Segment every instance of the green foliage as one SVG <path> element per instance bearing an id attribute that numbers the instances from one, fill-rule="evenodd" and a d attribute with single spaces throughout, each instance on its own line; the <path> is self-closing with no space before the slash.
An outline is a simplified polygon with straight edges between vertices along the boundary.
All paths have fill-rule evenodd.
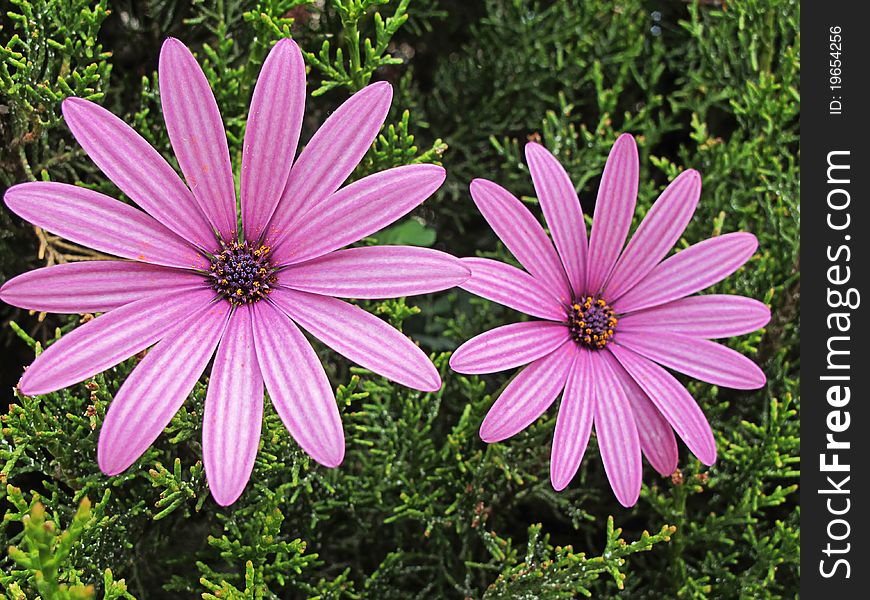
<path id="1" fill-rule="evenodd" d="M 59 583 L 59 570 L 65 565 L 75 543 L 80 536 L 90 520 L 90 503 L 85 497 L 68 530 L 58 533 L 54 522 L 46 520 L 45 507 L 35 499 L 30 508 L 30 514 L 21 519 L 24 526 L 22 543 L 24 550 L 12 545 L 9 549 L 9 556 L 19 569 L 33 579 L 36 588 L 40 594 L 48 598 L 59 598 L 68 599 L 87 598 L 93 596 L 93 586 L 74 585 L 70 586 Z M 17 497 L 16 490 L 11 490 L 12 501 L 19 507 L 23 504 L 21 497 Z"/>
<path id="2" fill-rule="evenodd" d="M 221 557 L 231 566 L 244 561 L 244 573 L 245 597 L 253 592 L 253 597 L 265 597 L 270 590 L 270 584 L 274 587 L 285 587 L 317 558 L 316 554 L 305 554 L 306 544 L 299 539 L 288 541 L 282 539 L 281 530 L 284 518 L 280 510 L 276 508 L 272 512 L 253 515 L 246 520 L 243 515 L 228 516 L 225 530 L 231 531 L 232 539 L 226 533 L 219 538 L 209 537 L 209 545 L 219 551 Z M 199 582 L 213 591 L 219 590 L 221 586 L 232 586 L 232 582 L 239 578 L 234 572 L 218 573 L 205 563 L 197 563 L 203 576 Z"/>
<path id="3" fill-rule="evenodd" d="M 13 9 L 7 13 L 13 33 L 0 47 L 0 84 L 3 90 L 4 116 L 0 130 L 6 152 L 0 181 L 6 186 L 24 178 L 33 180 L 46 168 L 59 166 L 68 161 L 73 150 L 58 139 L 57 130 L 61 127 L 59 106 L 62 99 L 71 95 L 99 101 L 103 97 L 111 68 L 110 55 L 97 40 L 97 33 L 108 14 L 107 1 L 78 0 L 60 3 L 32 3 L 25 0 L 12 0 Z"/>
<path id="4" fill-rule="evenodd" d="M 337 87 L 344 87 L 352 91 L 358 91 L 368 83 L 376 70 L 384 66 L 402 64 L 402 59 L 390 56 L 387 52 L 391 39 L 408 18 L 407 11 L 410 0 L 400 0 L 393 14 L 384 19 L 379 12 L 373 12 L 374 41 L 370 38 L 361 38 L 360 25 L 367 13 L 377 6 L 387 4 L 390 0 L 334 0 L 334 6 L 342 27 L 343 47 L 337 48 L 333 57 L 329 40 L 324 40 L 319 53 L 305 52 L 306 61 L 320 71 L 326 78 L 312 94 L 317 96 Z"/>
<path id="5" fill-rule="evenodd" d="M 81 551 L 81 542 L 100 528 L 110 526 L 112 519 L 101 515 L 109 499 L 108 491 L 93 510 L 87 497 L 83 498 L 67 529 L 59 532 L 55 520 L 47 520 L 46 509 L 35 492 L 28 502 L 19 488 L 8 485 L 6 496 L 12 507 L 5 515 L 4 524 L 19 523 L 23 525 L 21 533 L 10 538 L 10 542 L 18 540 L 19 546 L 10 546 L 8 552 L 9 557 L 14 565 L 8 575 L 0 576 L 0 582 L 6 589 L 9 598 L 26 598 L 24 582 L 33 586 L 43 598 L 62 600 L 90 599 L 95 596 L 94 584 L 84 585 L 80 578 L 81 572 L 72 566 L 76 562 L 70 558 Z M 104 600 L 134 597 L 127 592 L 125 580 L 115 581 L 110 569 L 106 569 L 102 579 Z"/>
<path id="6" fill-rule="evenodd" d="M 168 471 L 162 464 L 158 463 L 148 472 L 152 479 L 152 485 L 157 488 L 162 489 L 159 500 L 154 504 L 157 508 L 162 510 L 151 517 L 155 520 L 165 518 L 187 501 L 196 499 L 195 511 L 200 511 L 206 498 L 205 494 L 197 493 L 203 491 L 204 471 L 202 463 L 198 461 L 189 467 L 189 478 L 186 480 L 182 472 L 181 459 L 175 458 L 173 472 Z"/>
<path id="7" fill-rule="evenodd" d="M 620 536 L 621 530 L 614 527 L 613 517 L 607 519 L 607 541 L 603 555 L 588 560 L 583 553 L 575 554 L 570 546 L 554 548 L 549 542 L 549 536 L 541 536 L 541 525 L 530 526 L 526 555 L 523 562 L 501 574 L 483 595 L 487 600 L 508 599 L 523 597 L 574 598 L 579 594 L 589 597 L 593 595 L 590 584 L 603 574 L 611 575 L 619 589 L 623 589 L 624 574 L 620 569 L 625 563 L 625 557 L 637 552 L 651 550 L 656 543 L 668 542 L 677 528 L 664 525 L 659 533 L 652 535 L 644 531 L 639 540 L 628 544 Z"/>
<path id="8" fill-rule="evenodd" d="M 570 173 L 588 217 L 593 213 L 597 183 L 611 143 L 624 130 L 637 136 L 642 166 L 636 224 L 670 180 L 687 167 L 701 171 L 704 186 L 698 212 L 677 247 L 730 231 L 752 231 L 761 243 L 754 259 L 713 291 L 751 296 L 770 304 L 774 317 L 765 330 L 725 342 L 759 363 L 769 378 L 766 388 L 747 393 L 685 380 L 712 423 L 719 450 L 718 463 L 706 468 L 682 448 L 679 471 L 665 479 L 646 467 L 641 499 L 632 510 L 619 507 L 608 485 L 593 437 L 576 480 L 562 493 L 553 492 L 547 471 L 557 406 L 512 440 L 487 446 L 477 436 L 481 420 L 512 373 L 464 377 L 448 370 L 448 354 L 471 335 L 520 319 L 518 314 L 458 290 L 432 296 L 360 304 L 419 341 L 438 366 L 445 386 L 435 394 L 412 391 L 355 366 L 314 342 L 336 392 L 347 439 L 345 463 L 332 471 L 315 464 L 295 443 L 268 402 L 252 482 L 235 506 L 221 508 L 207 494 L 201 444 L 205 377 L 151 449 L 125 473 L 109 479 L 96 465 L 96 442 L 107 407 L 139 358 L 134 357 L 84 383 L 42 397 L 13 397 L 0 435 L 0 540 L 18 549 L 0 557 L 0 586 L 8 598 L 104 597 L 109 598 L 570 598 L 775 598 L 796 596 L 800 548 L 796 486 L 799 472 L 799 6 L 796 0 L 734 0 L 726 4 L 605 0 L 577 2 L 421 0 L 194 0 L 98 1 L 16 0 L 0 21 L 0 170 L 3 186 L 41 178 L 70 182 L 118 195 L 73 141 L 61 119 L 60 101 L 69 94 L 95 99 L 126 119 L 172 162 L 159 102 L 156 60 L 161 41 L 170 34 L 188 43 L 204 66 L 227 126 L 231 157 L 238 170 L 248 104 L 263 59 L 282 36 L 298 40 L 310 69 L 303 144 L 340 102 L 375 79 L 393 82 L 395 100 L 385 128 L 351 178 L 415 162 L 443 162 L 449 173 L 447 185 L 412 215 L 362 243 L 413 244 L 513 261 L 482 220 L 468 194 L 468 181 L 481 176 L 501 183 L 539 211 L 523 156 L 525 140 L 538 139 L 556 154 Z M 77 247 L 18 223 L 3 210 L 0 259 L 3 279 L 35 265 L 91 256 Z M 91 316 L 42 317 L 4 307 L 11 371 L 3 382 L 9 390 L 33 355 Z"/>

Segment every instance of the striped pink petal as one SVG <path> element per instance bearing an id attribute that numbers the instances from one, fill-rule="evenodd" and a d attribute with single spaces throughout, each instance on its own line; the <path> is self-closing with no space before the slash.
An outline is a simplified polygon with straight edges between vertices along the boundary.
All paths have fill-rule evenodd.
<path id="1" fill-rule="evenodd" d="M 582 295 L 586 287 L 587 236 L 583 214 L 575 188 L 563 166 L 544 146 L 534 142 L 526 144 L 525 153 L 538 199 L 562 263 L 575 297 Z"/>
<path id="2" fill-rule="evenodd" d="M 471 293 L 529 315 L 548 320 L 564 322 L 567 316 L 566 309 L 540 282 L 526 272 L 504 263 L 484 258 L 462 258 L 462 262 L 471 269 L 472 276 L 458 287 Z"/>
<path id="3" fill-rule="evenodd" d="M 609 352 L 603 352 L 602 357 L 609 365 L 613 373 L 622 385 L 631 406 L 638 432 L 642 451 L 655 470 L 664 476 L 670 475 L 676 470 L 678 459 L 678 447 L 673 429 L 638 384 Z"/>
<path id="4" fill-rule="evenodd" d="M 765 326 L 770 320 L 770 310 L 764 303 L 743 296 L 714 294 L 710 295 L 686 297 L 666 304 L 626 315 L 619 319 L 619 331 L 673 332 L 701 338 L 725 338 L 753 332 Z"/>
<path id="5" fill-rule="evenodd" d="M 624 245 L 633 218 L 637 196 L 639 177 L 639 165 L 637 149 L 634 138 L 628 134 L 623 134 L 617 139 L 610 152 L 603 173 L 597 197 L 589 246 L 586 293 L 593 296 L 601 291 L 617 260 Z"/>
<path id="6" fill-rule="evenodd" d="M 212 495 L 220 506 L 227 506 L 236 501 L 246 486 L 252 472 L 259 444 L 263 413 L 264 384 L 256 356 L 252 326 L 252 306 L 242 305 L 234 310 L 220 341 L 211 372 L 204 408 L 202 440 L 205 473 Z"/>
<path id="7" fill-rule="evenodd" d="M 466 281 L 472 272 L 458 259 L 437 250 L 404 246 L 371 246 L 336 251 L 307 262 L 291 266 L 279 272 L 278 279 L 280 284 L 293 289 L 326 295 L 363 299 L 375 299 L 408 296 L 440 291 L 453 287 Z"/>
<path id="8" fill-rule="evenodd" d="M 415 208 L 439 188 L 445 179 L 446 173 L 442 167 L 428 164 L 418 164 L 399 167 L 376 173 L 353 183 L 335 193 L 315 211 L 308 213 L 303 219 L 296 221 L 289 232 L 274 231 L 275 219 L 270 225 L 266 237 L 283 236 L 283 241 L 273 252 L 273 261 L 282 265 L 300 263 L 323 255 L 357 241 L 389 225 Z"/>
<path id="9" fill-rule="evenodd" d="M 593 383 L 596 397 L 594 420 L 600 453 L 607 477 L 618 500 L 624 507 L 632 507 L 637 501 L 641 489 L 642 473 L 641 446 L 633 411 L 623 388 L 602 353 L 595 352 L 591 355 Z"/>
<path id="10" fill-rule="evenodd" d="M 753 362 L 741 354 L 723 345 L 707 340 L 674 333 L 663 334 L 650 332 L 632 331 L 626 332 L 620 331 L 615 339 L 619 344 L 663 365 L 690 376 L 714 384 L 739 389 L 757 389 L 765 384 L 766 378 L 762 370 Z"/>
<path id="11" fill-rule="evenodd" d="M 236 208 L 233 175 L 224 125 L 214 96 L 204 73 L 188 48 L 177 39 L 167 38 L 162 47 L 159 60 L 159 87 L 163 114 L 170 140 L 181 169 L 198 204 L 222 239 L 228 241 L 236 239 Z"/>
<path id="12" fill-rule="evenodd" d="M 592 377 L 590 352 L 584 348 L 580 348 L 568 375 L 556 423 L 551 454 L 550 476 L 553 488 L 557 491 L 563 490 L 574 477 L 581 463 L 587 447 L 592 428 L 596 400 Z"/>
<path id="13" fill-rule="evenodd" d="M 345 450 L 345 439 L 334 394 L 322 365 L 316 354 L 297 326 L 284 314 L 266 301 L 254 305 L 254 335 L 258 359 L 273 406 L 292 436 L 302 448 L 318 462 L 328 467 L 336 467 L 343 461 Z"/>
<path id="14" fill-rule="evenodd" d="M 66 122 L 76 139 L 88 155 L 107 177 L 144 210 L 173 232 L 202 248 L 211 251 L 216 248 L 215 236 L 207 218 L 199 207 L 193 195 L 173 169 L 160 154 L 126 123 L 102 107 L 89 101 L 77 98 L 66 98 L 61 105 Z"/>
<path id="15" fill-rule="evenodd" d="M 666 370 L 652 361 L 637 354 L 617 344 L 610 344 L 608 348 L 630 375 L 638 384 L 692 452 L 706 465 L 712 465 L 716 459 L 716 446 L 712 431 L 706 418 L 696 402 L 685 388 Z"/>
<path id="16" fill-rule="evenodd" d="M 158 341 L 181 319 L 193 312 L 203 309 L 214 297 L 214 292 L 208 288 L 197 291 L 187 291 L 174 296 L 160 296 L 148 297 L 123 306 L 101 316 L 68 333 L 44 351 L 25 372 L 19 384 L 22 393 L 31 396 L 49 393 L 82 381 L 115 365 Z"/>
<path id="17" fill-rule="evenodd" d="M 204 287 L 204 277 L 192 272 L 124 261 L 89 261 L 60 264 L 27 272 L 6 282 L 0 289 L 0 299 L 9 304 L 31 310 L 59 313 L 79 313 L 106 312 L 140 299 L 157 295 L 175 295 Z"/>
<path id="18" fill-rule="evenodd" d="M 108 475 L 115 475 L 125 470 L 137 460 L 158 437 L 190 394 L 217 346 L 230 312 L 230 303 L 218 302 L 202 307 L 187 319 L 175 325 L 157 345 L 152 349 L 127 378 L 112 401 L 101 428 L 98 444 L 97 458 L 101 471 Z"/>
<path id="19" fill-rule="evenodd" d="M 334 298 L 284 288 L 280 288 L 270 295 L 270 300 L 308 332 L 335 351 L 363 367 L 403 385 L 422 391 L 435 391 L 441 388 L 441 379 L 437 370 L 425 353 L 408 338 L 385 322 L 359 307 Z"/>
<path id="20" fill-rule="evenodd" d="M 620 297 L 648 274 L 667 254 L 682 234 L 695 211 L 701 193 L 701 180 L 698 172 L 690 169 L 682 173 L 670 184 L 653 205 L 635 232 L 615 266 L 606 285 L 606 296 L 612 301 Z"/>
<path id="21" fill-rule="evenodd" d="M 470 187 L 472 198 L 480 211 L 497 235 L 525 269 L 542 283 L 563 303 L 571 302 L 572 295 L 563 266 L 553 245 L 538 221 L 520 201 L 504 188 L 490 181 L 483 179 L 477 179 L 472 182 Z"/>
<path id="22" fill-rule="evenodd" d="M 622 314 L 656 306 L 684 297 L 704 289 L 720 281 L 735 271 L 751 257 L 757 248 L 758 243 L 754 235 L 743 232 L 736 232 L 710 238 L 677 253 L 661 263 L 627 293 L 611 304 L 617 312 Z"/>
<path id="23" fill-rule="evenodd" d="M 392 88 L 388 82 L 377 82 L 362 89 L 341 105 L 323 124 L 311 139 L 293 166 L 281 199 L 267 229 L 266 244 L 275 247 L 282 245 L 285 238 L 293 232 L 292 224 L 298 224 L 301 218 L 333 194 L 349 176 L 372 144 L 387 115 L 392 99 Z"/>
<path id="24" fill-rule="evenodd" d="M 171 232 L 150 216 L 132 207 L 95 191 L 66 184 L 50 182 L 33 182 L 16 185 L 7 190 L 4 199 L 10 210 L 32 223 L 69 240 L 111 255 L 160 265 L 184 268 L 203 269 L 208 268 L 208 262 L 195 248 Z"/>
<path id="25" fill-rule="evenodd" d="M 519 373 L 502 392 L 485 417 L 480 428 L 480 438 L 487 443 L 499 442 L 511 437 L 524 429 L 539 417 L 554 401 L 563 389 L 577 351 L 576 344 L 564 344 L 550 354 L 533 362 Z"/>
<path id="26" fill-rule="evenodd" d="M 304 114 L 306 79 L 305 67 L 301 51 L 293 40 L 285 38 L 275 44 L 263 65 L 253 94 L 245 133 L 241 177 L 241 213 L 246 240 L 258 240 L 264 231 L 278 204 L 290 173 L 298 142 Z"/>
<path id="27" fill-rule="evenodd" d="M 506 370 L 530 363 L 549 354 L 570 339 L 570 334 L 565 324 L 539 321 L 530 321 L 510 324 L 492 329 L 469 340 L 463 344 L 455 351 L 450 360 L 450 367 L 459 373 L 472 374 L 489 373 Z"/>

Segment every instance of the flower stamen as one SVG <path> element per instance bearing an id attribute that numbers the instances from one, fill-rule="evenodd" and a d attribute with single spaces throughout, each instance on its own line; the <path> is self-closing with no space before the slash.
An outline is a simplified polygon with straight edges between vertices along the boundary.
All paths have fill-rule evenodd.
<path id="1" fill-rule="evenodd" d="M 572 337 L 575 341 L 591 349 L 599 350 L 605 347 L 614 334 L 618 321 L 612 308 L 602 299 L 598 299 L 588 296 L 577 300 L 569 307 L 567 323 Z"/>
<path id="2" fill-rule="evenodd" d="M 276 278 L 274 274 L 275 270 L 268 259 L 270 248 L 264 245 L 252 249 L 246 242 L 221 243 L 221 252 L 215 256 L 210 267 L 209 280 L 211 287 L 234 305 L 253 303 L 264 298 L 272 291 Z"/>

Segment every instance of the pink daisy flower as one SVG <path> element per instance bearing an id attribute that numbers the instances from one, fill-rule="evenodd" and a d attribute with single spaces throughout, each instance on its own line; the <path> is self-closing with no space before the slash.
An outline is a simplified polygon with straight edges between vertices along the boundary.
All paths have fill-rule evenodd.
<path id="1" fill-rule="evenodd" d="M 9 188 L 4 199 L 11 210 L 40 227 L 78 243 L 124 259 L 66 264 L 35 270 L 7 282 L 0 291 L 3 301 L 23 308 L 62 313 L 106 313 L 51 344 L 26 371 L 18 387 L 26 395 L 45 394 L 82 381 L 153 345 L 119 390 L 99 431 L 98 460 L 102 472 L 112 476 L 129 468 L 156 439 L 191 392 L 214 354 L 204 411 L 203 436 L 204 466 L 211 491 L 218 504 L 229 505 L 239 497 L 251 474 L 259 442 L 265 387 L 278 414 L 298 444 L 319 463 L 333 468 L 344 460 L 344 436 L 333 391 L 322 366 L 300 327 L 351 361 L 411 388 L 433 392 L 441 387 L 439 372 L 415 343 L 380 319 L 333 296 L 366 299 L 396 297 L 443 290 L 463 282 L 471 273 L 459 260 L 435 250 L 397 246 L 341 248 L 375 232 L 409 212 L 439 188 L 446 174 L 440 166 L 420 164 L 384 170 L 339 189 L 369 148 L 386 117 L 393 93 L 385 81 L 368 86 L 336 109 L 293 162 L 303 120 L 306 78 L 302 54 L 293 40 L 280 40 L 267 57 L 253 94 L 242 154 L 239 216 L 233 174 L 222 118 L 206 78 L 187 46 L 171 38 L 162 47 L 159 64 L 160 94 L 169 137 L 188 186 L 154 148 L 115 115 L 86 100 L 71 97 L 63 102 L 64 117 L 75 137 L 98 167 L 143 210 L 87 189 L 59 183 L 26 183 Z"/>
<path id="2" fill-rule="evenodd" d="M 480 438 L 489 443 L 505 440 L 530 425 L 562 394 L 551 453 L 551 483 L 556 490 L 564 490 L 579 468 L 594 423 L 605 472 L 620 503 L 631 507 L 639 498 L 643 455 L 663 476 L 675 471 L 678 456 L 674 430 L 703 464 L 714 464 L 717 449 L 709 424 L 693 397 L 663 366 L 713 384 L 740 389 L 754 389 L 765 385 L 765 375 L 754 363 L 731 349 L 709 340 L 748 333 L 766 325 L 771 314 L 765 305 L 753 299 L 731 295 L 689 296 L 724 279 L 747 261 L 757 248 L 757 239 L 749 233 L 731 233 L 708 239 L 664 259 L 691 219 L 701 193 L 700 175 L 687 169 L 665 189 L 623 250 L 635 210 L 639 168 L 634 138 L 623 134 L 612 147 L 600 184 L 589 242 L 576 191 L 564 168 L 550 152 L 536 142 L 527 144 L 525 150 L 536 193 L 552 236 L 552 242 L 531 212 L 507 190 L 488 180 L 478 179 L 471 183 L 471 195 L 486 220 L 526 271 L 485 258 L 465 258 L 473 274 L 460 288 L 540 319 L 497 327 L 462 344 L 449 361 L 455 371 L 470 374 L 492 373 L 528 364 L 499 395 L 480 427 Z"/>

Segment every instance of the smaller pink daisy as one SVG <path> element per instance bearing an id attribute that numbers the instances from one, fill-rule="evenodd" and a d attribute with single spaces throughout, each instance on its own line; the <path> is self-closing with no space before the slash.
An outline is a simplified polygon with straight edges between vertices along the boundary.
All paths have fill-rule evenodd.
<path id="1" fill-rule="evenodd" d="M 352 361 L 401 384 L 427 392 L 441 388 L 440 374 L 424 352 L 403 334 L 376 317 L 333 296 L 366 299 L 397 297 L 444 290 L 464 281 L 471 273 L 458 259 L 436 250 L 397 246 L 343 248 L 387 226 L 420 204 L 442 185 L 446 172 L 439 165 L 410 165 L 379 172 L 339 189 L 369 148 L 386 117 L 393 93 L 385 81 L 367 86 L 334 111 L 294 161 L 303 119 L 306 71 L 299 47 L 289 39 L 278 41 L 266 59 L 253 94 L 241 157 L 240 232 L 232 167 L 222 118 L 206 77 L 188 48 L 171 38 L 163 44 L 159 64 L 161 102 L 170 140 L 188 186 L 155 149 L 120 119 L 96 104 L 77 98 L 65 99 L 62 109 L 71 132 L 97 166 L 142 210 L 85 188 L 50 182 L 23 183 L 7 190 L 4 201 L 13 212 L 48 231 L 122 259 L 65 264 L 35 270 L 8 281 L 0 290 L 1 300 L 23 308 L 60 313 L 105 313 L 50 345 L 25 372 L 18 387 L 26 395 L 45 394 L 85 380 L 152 346 L 118 391 L 101 426 L 97 455 L 101 471 L 112 476 L 129 468 L 159 436 L 212 362 L 204 409 L 203 460 L 211 495 L 222 505 L 232 504 L 244 490 L 252 471 L 259 444 L 265 390 L 290 434 L 317 462 L 332 468 L 342 463 L 346 445 L 334 394 L 320 360 L 299 327 Z"/>
<path id="2" fill-rule="evenodd" d="M 481 424 L 480 437 L 489 443 L 505 440 L 530 425 L 562 394 L 551 454 L 551 483 L 557 491 L 565 488 L 578 470 L 594 424 L 604 468 L 617 498 L 623 506 L 634 506 L 640 494 L 643 454 L 657 471 L 666 476 L 676 469 L 678 454 L 674 430 L 703 464 L 712 465 L 716 457 L 715 441 L 707 420 L 687 390 L 663 366 L 707 382 L 737 389 L 756 389 L 766 384 L 764 372 L 742 355 L 709 339 L 743 335 L 764 326 L 771 316 L 767 307 L 754 299 L 730 295 L 689 296 L 724 279 L 746 262 L 757 249 L 757 239 L 749 233 L 731 233 L 703 241 L 662 261 L 680 237 L 696 209 L 701 189 L 700 176 L 694 169 L 683 172 L 664 190 L 623 250 L 635 210 L 639 167 L 634 137 L 624 134 L 615 142 L 607 161 L 598 193 L 590 241 L 574 186 L 564 168 L 548 150 L 536 143 L 526 144 L 526 155 L 536 192 L 555 246 L 531 212 L 507 190 L 490 181 L 478 178 L 469 187 L 476 205 L 501 240 L 526 270 L 484 258 L 463 258 L 473 274 L 460 288 L 543 320 L 501 326 L 467 341 L 452 355 L 450 366 L 465 374 L 493 373 L 528 364 L 504 389 Z"/>

